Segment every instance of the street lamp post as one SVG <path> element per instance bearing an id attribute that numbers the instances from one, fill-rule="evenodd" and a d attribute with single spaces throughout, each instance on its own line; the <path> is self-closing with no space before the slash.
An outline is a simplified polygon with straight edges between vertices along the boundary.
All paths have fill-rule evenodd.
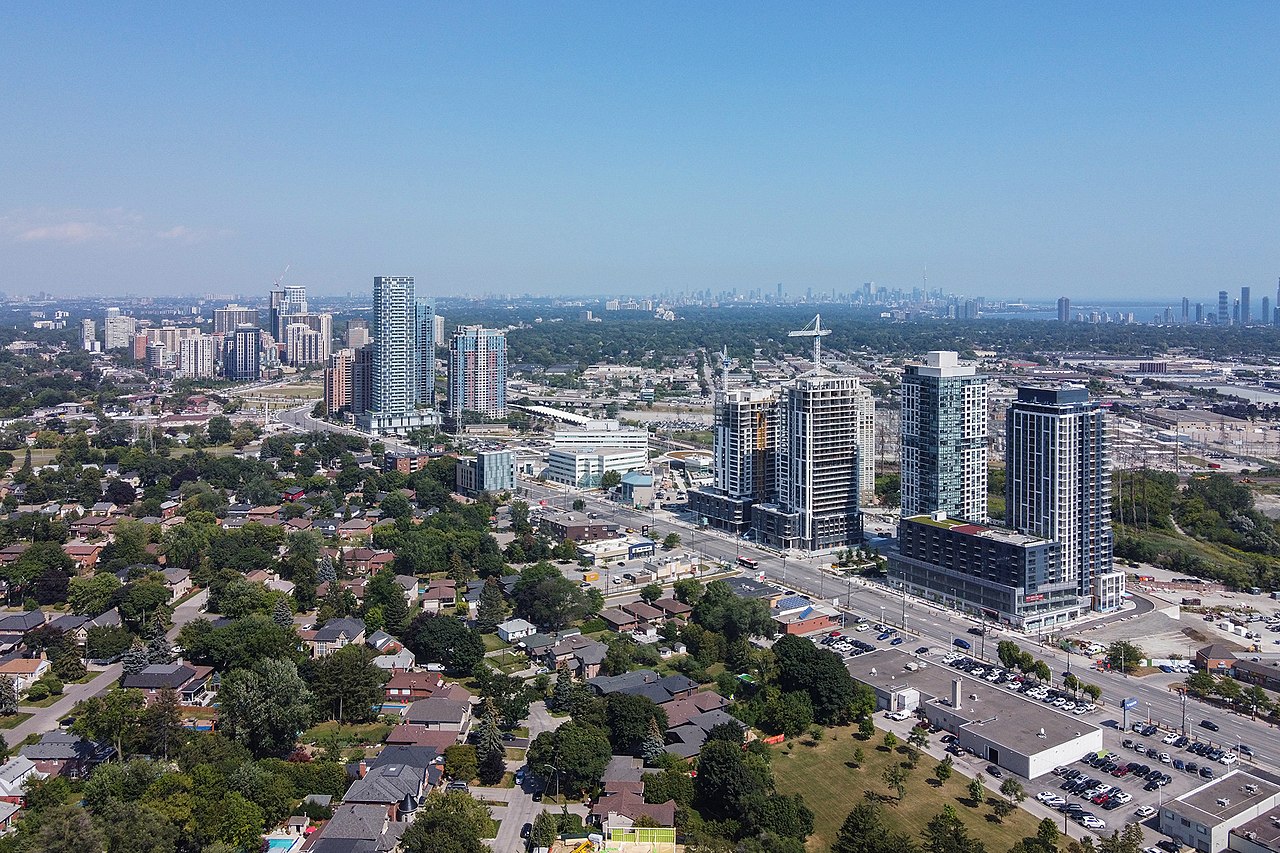
<path id="1" fill-rule="evenodd" d="M 786 568 L 787 555 L 785 551 L 781 554 L 782 572 L 782 580 L 785 585 L 787 581 Z"/>
<path id="2" fill-rule="evenodd" d="M 544 769 L 548 769 L 552 771 L 555 779 L 556 787 L 556 792 L 555 796 L 558 801 L 559 797 L 559 787 L 558 768 L 550 764 L 544 765 Z"/>

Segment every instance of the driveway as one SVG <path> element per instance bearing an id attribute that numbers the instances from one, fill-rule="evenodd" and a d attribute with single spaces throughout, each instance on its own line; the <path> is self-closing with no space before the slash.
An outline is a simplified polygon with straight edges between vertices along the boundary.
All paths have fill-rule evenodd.
<path id="1" fill-rule="evenodd" d="M 23 712 L 32 712 L 33 716 L 11 729 L 0 731 L 9 745 L 15 747 L 31 734 L 42 734 L 57 728 L 57 721 L 71 712 L 75 705 L 79 702 L 110 689 L 121 676 L 122 668 L 121 664 L 117 663 L 109 666 L 90 681 L 82 684 L 66 684 L 64 693 L 58 701 L 46 708 L 26 709 L 19 708 Z"/>
<path id="2" fill-rule="evenodd" d="M 57 728 L 58 721 L 72 711 L 76 704 L 88 698 L 109 691 L 122 675 L 122 665 L 116 662 L 103 670 L 90 681 L 82 684 L 67 684 L 61 698 L 50 707 L 33 709 L 19 709 L 24 712 L 30 712 L 34 715 L 11 729 L 0 730 L 9 746 L 15 746 L 32 734 L 42 734 Z M 207 590 L 202 590 L 175 609 L 173 617 L 173 626 L 167 635 L 172 642 L 182 626 L 203 615 L 201 609 L 207 600 Z"/>
<path id="3" fill-rule="evenodd" d="M 505 806 L 495 805 L 490 807 L 491 815 L 501 822 L 496 838 L 489 840 L 488 844 L 495 853 L 523 853 L 525 845 L 519 834 L 525 823 L 531 823 L 541 811 L 559 810 L 556 806 L 533 801 L 533 789 L 472 787 L 469 792 L 479 800 L 505 803 Z M 589 808 L 584 804 L 568 804 L 568 812 L 586 817 Z"/>

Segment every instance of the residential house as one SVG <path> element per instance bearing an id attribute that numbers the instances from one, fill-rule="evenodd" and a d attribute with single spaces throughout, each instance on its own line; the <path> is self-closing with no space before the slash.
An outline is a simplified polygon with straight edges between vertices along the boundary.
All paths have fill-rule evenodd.
<path id="1" fill-rule="evenodd" d="M 368 636 L 364 642 L 379 653 L 392 653 L 403 646 L 396 638 L 384 631 L 378 630 Z"/>
<path id="2" fill-rule="evenodd" d="M 689 722 L 692 718 L 709 711 L 720 710 L 728 706 L 729 700 L 716 692 L 708 690 L 694 693 L 686 698 L 674 699 L 662 704 L 661 707 L 667 716 L 668 728 L 676 728 Z"/>
<path id="3" fill-rule="evenodd" d="M 411 609 L 419 604 L 420 596 L 420 589 L 417 577 L 407 575 L 397 574 L 395 577 L 395 582 L 402 590 L 405 596 L 406 602 Z"/>
<path id="4" fill-rule="evenodd" d="M 87 638 L 87 632 L 90 622 L 88 617 L 76 614 L 64 614 L 52 620 L 49 624 L 60 631 L 76 645 L 83 645 Z"/>
<path id="5" fill-rule="evenodd" d="M 167 520 L 172 519 L 177 516 L 181 505 L 178 501 L 172 500 L 168 500 L 161 503 L 160 508 L 160 520 Z"/>
<path id="6" fill-rule="evenodd" d="M 612 756 L 601 779 L 602 794 L 592 806 L 589 813 L 593 823 L 604 829 L 629 827 L 644 818 L 648 824 L 666 827 L 674 827 L 675 803 L 673 799 L 661 804 L 644 803 L 645 777 L 641 760 L 628 756 Z"/>
<path id="7" fill-rule="evenodd" d="M 589 679 L 588 683 L 601 695 L 620 693 L 645 696 L 659 705 L 671 700 L 691 696 L 698 685 L 685 676 L 680 674 L 661 676 L 652 670 L 642 669 L 615 676 L 599 676 Z"/>
<path id="8" fill-rule="evenodd" d="M 421 595 L 421 607 L 424 612 L 437 613 L 447 608 L 451 608 L 455 605 L 457 598 L 457 589 L 456 582 L 448 578 L 432 580 Z"/>
<path id="9" fill-rule="evenodd" d="M 395 674 L 414 670 L 416 666 L 416 656 L 407 649 L 400 648 L 393 653 L 381 654 L 372 659 L 372 664 L 382 670 Z"/>
<path id="10" fill-rule="evenodd" d="M 44 734 L 39 742 L 22 748 L 20 754 L 30 759 L 41 773 L 51 776 L 64 776 L 70 778 L 79 778 L 86 775 L 99 764 L 108 760 L 116 753 L 110 745 L 98 743 L 68 732 L 55 731 Z"/>
<path id="11" fill-rule="evenodd" d="M 465 734 L 472 720 L 471 702 L 450 699 L 440 696 L 432 696 L 427 698 L 418 700 L 409 705 L 405 715 L 406 722 L 423 725 L 432 730 L 453 731 L 460 735 Z"/>
<path id="12" fill-rule="evenodd" d="M 345 803 L 336 808 L 328 822 L 312 836 L 308 853 L 390 853 L 398 848 L 400 838 L 409 823 L 389 820 L 386 808 L 376 804 Z"/>
<path id="13" fill-rule="evenodd" d="M 502 641 L 512 643 L 536 633 L 537 629 L 532 623 L 520 618 L 514 618 L 497 625 L 497 634 Z"/>
<path id="14" fill-rule="evenodd" d="M 724 710 L 718 709 L 701 713 L 690 717 L 686 723 L 673 727 L 669 727 L 666 733 L 667 746 L 666 751 L 687 759 L 696 756 L 700 751 L 710 730 L 716 726 L 725 723 L 735 724 L 746 731 L 747 726 Z"/>
<path id="15" fill-rule="evenodd" d="M 324 657 L 348 645 L 365 642 L 365 624 L 360 618 L 340 618 L 327 621 L 323 626 L 312 631 L 304 633 L 304 638 L 309 645 L 312 657 Z"/>
<path id="16" fill-rule="evenodd" d="M 653 602 L 654 606 L 662 610 L 666 618 L 688 620 L 692 611 L 692 606 L 672 598 L 660 598 Z"/>
<path id="17" fill-rule="evenodd" d="M 578 634 L 573 634 L 564 637 L 546 652 L 546 667 L 556 671 L 564 663 L 569 669 L 571 675 L 582 680 L 589 680 L 597 677 L 608 650 L 604 643 Z"/>
<path id="18" fill-rule="evenodd" d="M 73 562 L 78 570 L 92 569 L 97 563 L 103 549 L 103 545 L 76 542 L 64 544 L 61 548 Z"/>
<path id="19" fill-rule="evenodd" d="M 457 734 L 453 732 L 429 729 L 425 726 L 418 724 L 402 723 L 395 726 L 385 739 L 386 745 L 397 745 L 429 747 L 435 750 L 441 756 L 447 748 L 457 743 Z"/>
<path id="20" fill-rule="evenodd" d="M 0 802 L 22 804 L 25 794 L 25 785 L 28 780 L 45 778 L 46 774 L 40 772 L 34 763 L 27 757 L 23 755 L 16 755 L 0 766 Z"/>
<path id="21" fill-rule="evenodd" d="M 121 683 L 123 687 L 139 689 L 143 694 L 144 702 L 149 706 L 157 699 L 161 691 L 168 689 L 175 691 L 181 704 L 191 706 L 207 704 L 212 697 L 211 687 L 213 668 L 208 666 L 197 666 L 179 661 L 171 664 L 152 664 L 136 673 L 124 676 Z"/>
<path id="22" fill-rule="evenodd" d="M 11 831 L 15 828 L 15 821 L 21 807 L 17 803 L 7 802 L 0 802 L 0 833 L 7 833 Z"/>
<path id="23" fill-rule="evenodd" d="M 400 745 L 386 747 L 374 760 L 372 764 L 362 761 L 357 766 L 357 777 L 342 798 L 345 804 L 375 805 L 385 809 L 387 817 L 394 821 L 406 819 L 414 814 L 431 787 L 429 777 L 437 752 L 432 748 Z"/>
<path id="24" fill-rule="evenodd" d="M 627 603 L 621 605 L 620 609 L 631 614 L 643 623 L 657 624 L 665 620 L 665 615 L 662 610 L 654 606 L 641 601 L 635 601 Z"/>
<path id="25" fill-rule="evenodd" d="M 354 518 L 342 522 L 338 525 L 337 534 L 340 538 L 347 540 L 352 540 L 363 537 L 367 537 L 371 534 L 373 526 L 372 522 L 366 518 Z"/>
<path id="26" fill-rule="evenodd" d="M 35 682 L 51 671 L 51 663 L 42 657 L 40 658 L 13 658 L 0 662 L 0 675 L 5 675 L 13 679 L 17 691 L 20 695 L 26 693 Z"/>
<path id="27" fill-rule="evenodd" d="M 438 672 L 404 672 L 392 676 L 384 686 L 386 702 L 408 704 L 421 699 L 425 699 L 435 694 L 443 684 L 443 678 Z"/>
<path id="28" fill-rule="evenodd" d="M 630 633 L 640 627 L 641 620 L 633 614 L 620 608 L 609 608 L 599 612 L 599 618 L 605 622 L 611 630 L 617 633 Z"/>
<path id="29" fill-rule="evenodd" d="M 161 573 L 164 578 L 164 582 L 170 591 L 171 601 L 176 601 L 189 593 L 193 587 L 189 571 L 181 568 L 166 568 Z"/>

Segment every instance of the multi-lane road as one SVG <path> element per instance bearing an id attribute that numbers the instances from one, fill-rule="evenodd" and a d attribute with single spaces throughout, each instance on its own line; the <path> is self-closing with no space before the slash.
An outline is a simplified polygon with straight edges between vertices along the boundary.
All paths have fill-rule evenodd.
<path id="1" fill-rule="evenodd" d="M 981 640 L 965 633 L 978 623 L 956 612 L 900 593 L 879 583 L 841 577 L 829 571 L 830 558 L 799 554 L 784 555 L 759 548 L 750 542 L 712 530 L 701 529 L 675 513 L 638 510 L 616 504 L 597 493 L 571 493 L 571 498 L 585 500 L 590 511 L 618 524 L 638 529 L 644 524 L 656 524 L 660 536 L 673 530 L 681 533 L 683 549 L 698 552 L 706 559 L 735 564 L 737 556 L 747 556 L 759 562 L 757 572 L 781 586 L 832 602 L 842 610 L 903 628 L 907 632 L 938 651 L 950 647 L 956 637 L 972 641 L 972 654 L 994 658 L 996 642 L 1009 639 L 1049 664 L 1057 681 L 1070 665 L 1080 678 L 1103 688 L 1104 721 L 1122 722 L 1121 700 L 1132 697 L 1137 703 L 1128 718 L 1130 723 L 1140 718 L 1182 729 L 1185 714 L 1186 733 L 1222 744 L 1247 744 L 1253 747 L 1257 762 L 1280 768 L 1280 740 L 1275 729 L 1264 722 L 1229 713 L 1174 692 L 1163 684 L 1107 671 L 1081 671 L 1089 662 L 1083 655 L 1073 654 L 1069 663 L 1067 654 L 1054 646 L 1041 644 L 1036 637 L 1008 631 L 990 632 Z M 567 498 L 563 489 L 523 479 L 519 485 L 530 500 L 563 506 Z M 1199 727 L 1199 722 L 1208 717 L 1220 726 L 1217 733 Z M 1149 611 L 1149 603 L 1144 602 L 1127 615 Z"/>
<path id="2" fill-rule="evenodd" d="M 694 525 L 681 515 L 660 510 L 646 511 L 618 505 L 597 492 L 566 492 L 564 488 L 521 478 L 519 488 L 528 499 L 568 508 L 570 500 L 581 498 L 603 518 L 638 530 L 644 524 L 655 524 L 662 534 L 674 530 L 682 534 L 682 549 L 699 553 L 706 561 L 717 560 L 734 565 L 738 556 L 748 556 L 759 562 L 757 572 L 785 587 L 831 601 L 843 610 L 896 625 L 938 649 L 948 647 L 977 623 L 961 614 L 915 598 L 905 597 L 881 584 L 838 576 L 829 571 L 829 558 L 802 554 L 780 554 L 762 549 L 748 541 Z M 1121 724 L 1120 702 L 1128 697 L 1137 701 L 1129 719 L 1146 718 L 1182 729 L 1218 743 L 1251 745 L 1259 762 L 1280 768 L 1280 740 L 1274 727 L 1260 721 L 1229 713 L 1174 692 L 1165 685 L 1113 672 L 1092 671 L 1079 675 L 1102 688 L 1104 707 L 1113 711 L 1109 718 Z M 1058 680 L 1068 668 L 1086 666 L 1085 657 L 1068 653 L 1017 632 L 999 632 L 974 643 L 973 652 L 993 658 L 998 640 L 1011 640 L 1048 663 Z M 308 408 L 302 407 L 280 413 L 280 420 L 300 430 L 322 430 L 360 434 L 354 430 L 311 418 Z M 1210 717 L 1220 726 L 1217 733 L 1199 727 L 1199 721 Z M 1150 609 L 1150 603 L 1142 599 L 1131 615 Z"/>

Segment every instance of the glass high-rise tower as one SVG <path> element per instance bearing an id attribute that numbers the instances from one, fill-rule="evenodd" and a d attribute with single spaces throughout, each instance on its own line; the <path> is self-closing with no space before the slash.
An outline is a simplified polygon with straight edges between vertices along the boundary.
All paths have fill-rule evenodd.
<path id="1" fill-rule="evenodd" d="M 976 522 L 987 520 L 987 377 L 978 373 L 975 365 L 959 363 L 957 352 L 935 351 L 927 354 L 923 364 L 907 365 L 901 383 L 901 517 L 944 511 L 950 518 Z"/>

